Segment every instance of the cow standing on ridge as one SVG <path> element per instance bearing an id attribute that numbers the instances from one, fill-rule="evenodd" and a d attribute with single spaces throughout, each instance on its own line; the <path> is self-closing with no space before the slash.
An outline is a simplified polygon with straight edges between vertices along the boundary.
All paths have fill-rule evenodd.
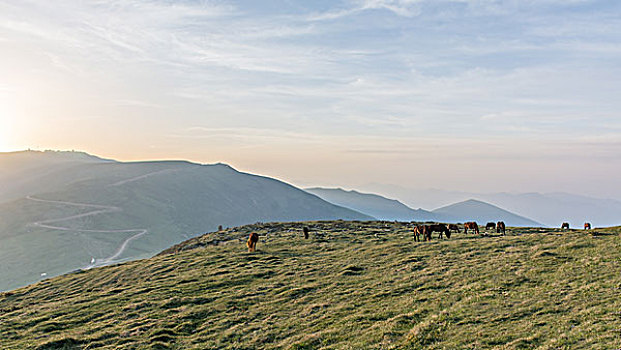
<path id="1" fill-rule="evenodd" d="M 423 231 L 422 226 L 415 226 L 413 230 L 414 234 L 414 241 L 416 242 L 420 241 L 420 236 L 423 235 Z"/>
<path id="2" fill-rule="evenodd" d="M 479 228 L 476 222 L 468 222 L 464 223 L 464 229 L 466 234 L 468 233 L 468 229 L 470 229 L 474 230 L 476 234 L 479 234 Z"/>
<path id="3" fill-rule="evenodd" d="M 429 235 L 434 232 L 439 232 L 439 237 L 437 238 L 441 239 L 443 238 L 443 234 L 446 235 L 447 239 L 450 239 L 451 233 L 447 226 L 443 224 L 433 224 L 429 225 L 425 225 L 429 231 Z"/>
<path id="4" fill-rule="evenodd" d="M 430 241 L 432 240 L 431 231 L 427 225 L 419 225 L 414 228 L 414 240 L 416 241 L 420 241 L 420 236 L 422 236 L 423 240 L 426 241 Z"/>
<path id="5" fill-rule="evenodd" d="M 251 232 L 247 241 L 248 252 L 252 252 L 256 251 L 256 245 L 259 239 L 259 237 L 257 233 L 253 232 L 252 233 Z"/>
<path id="6" fill-rule="evenodd" d="M 505 233 L 506 227 L 504 222 L 502 221 L 498 221 L 496 225 L 496 229 L 497 233 L 503 232 L 502 233 L 504 237 Z"/>

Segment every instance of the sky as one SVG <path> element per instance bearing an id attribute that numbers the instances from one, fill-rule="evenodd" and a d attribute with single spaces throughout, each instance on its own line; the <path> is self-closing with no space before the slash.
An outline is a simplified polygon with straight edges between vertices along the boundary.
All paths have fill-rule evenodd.
<path id="1" fill-rule="evenodd" d="M 335 186 L 360 189 L 371 183 L 393 184 L 410 188 L 433 188 L 477 192 L 545 192 L 562 191 L 621 199 L 621 114 L 621 2 L 589 0 L 261 0 L 214 1 L 130 0 L 54 1 L 0 0 L 0 151 L 31 149 L 80 150 L 117 160 L 186 159 L 203 163 L 223 162 L 243 171 L 275 177 L 299 186 Z"/>

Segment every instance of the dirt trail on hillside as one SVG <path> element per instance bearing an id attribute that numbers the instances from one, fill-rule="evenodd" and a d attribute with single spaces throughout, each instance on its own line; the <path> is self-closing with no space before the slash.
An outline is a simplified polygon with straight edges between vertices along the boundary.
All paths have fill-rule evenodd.
<path id="1" fill-rule="evenodd" d="M 119 181 L 115 183 L 109 185 L 109 186 L 114 187 L 120 186 L 125 184 L 143 179 L 156 175 L 164 173 L 176 171 L 175 169 L 163 169 L 165 170 L 161 170 L 141 175 L 132 178 Z"/>
<path id="2" fill-rule="evenodd" d="M 103 230 L 79 229 L 49 224 L 70 220 L 107 213 L 122 212 L 124 209 L 114 206 L 110 206 L 81 203 L 53 200 L 46 200 L 27 196 L 26 199 L 38 202 L 65 205 L 83 208 L 93 208 L 95 210 L 80 214 L 59 218 L 38 221 L 30 224 L 39 227 L 57 230 L 78 232 L 101 233 L 136 233 L 125 239 L 112 255 L 103 259 L 96 259 L 94 263 L 90 264 L 84 268 L 91 268 L 115 263 L 117 258 L 124 252 L 130 242 L 148 233 L 148 229 Z"/>

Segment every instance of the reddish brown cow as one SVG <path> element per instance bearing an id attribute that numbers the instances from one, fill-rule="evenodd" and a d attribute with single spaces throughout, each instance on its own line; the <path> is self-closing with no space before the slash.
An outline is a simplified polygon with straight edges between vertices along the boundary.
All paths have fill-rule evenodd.
<path id="1" fill-rule="evenodd" d="M 423 240 L 426 241 L 431 241 L 432 239 L 432 235 L 431 237 L 432 232 L 427 225 L 419 225 L 414 228 L 414 235 L 415 241 L 419 241 L 420 240 L 420 236 L 422 236 Z"/>
<path id="2" fill-rule="evenodd" d="M 429 228 L 429 226 L 425 225 L 421 227 L 423 228 L 422 229 L 423 239 L 426 241 L 431 241 L 432 239 L 432 232 Z"/>
<path id="3" fill-rule="evenodd" d="M 506 227 L 504 222 L 502 221 L 498 221 L 496 225 L 496 229 L 497 233 L 503 232 L 501 233 L 504 235 L 505 235 L 505 231 Z"/>
<path id="4" fill-rule="evenodd" d="M 466 222 L 465 224 L 464 222 L 464 227 L 465 233 L 468 233 L 468 229 L 470 229 L 474 230 L 476 234 L 479 234 L 479 228 L 476 222 Z"/>
<path id="5" fill-rule="evenodd" d="M 591 228 L 591 224 L 589 222 L 585 222 L 584 225 L 584 229 L 586 230 L 590 230 Z"/>
<path id="6" fill-rule="evenodd" d="M 247 245 L 248 249 L 249 252 L 253 252 L 256 251 L 256 245 L 259 239 L 259 237 L 257 233 L 253 232 L 252 233 L 251 232 L 247 241 Z"/>
<path id="7" fill-rule="evenodd" d="M 423 226 L 415 226 L 413 230 L 414 234 L 414 239 L 416 242 L 420 241 L 420 236 L 423 235 Z"/>

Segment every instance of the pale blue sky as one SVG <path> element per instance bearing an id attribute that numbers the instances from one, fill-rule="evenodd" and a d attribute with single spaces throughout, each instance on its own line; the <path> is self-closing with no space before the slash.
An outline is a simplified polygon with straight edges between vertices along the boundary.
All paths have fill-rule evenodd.
<path id="1" fill-rule="evenodd" d="M 617 179 L 621 162 L 621 2 L 577 0 L 498 0 L 190 1 L 12 1 L 0 1 L 0 150 L 31 148 L 78 149 L 117 159 L 185 158 L 201 162 L 224 162 L 246 171 L 273 176 L 301 185 L 338 185 L 352 188 L 371 181 L 417 188 L 433 187 L 469 191 L 567 191 L 621 197 Z"/>

